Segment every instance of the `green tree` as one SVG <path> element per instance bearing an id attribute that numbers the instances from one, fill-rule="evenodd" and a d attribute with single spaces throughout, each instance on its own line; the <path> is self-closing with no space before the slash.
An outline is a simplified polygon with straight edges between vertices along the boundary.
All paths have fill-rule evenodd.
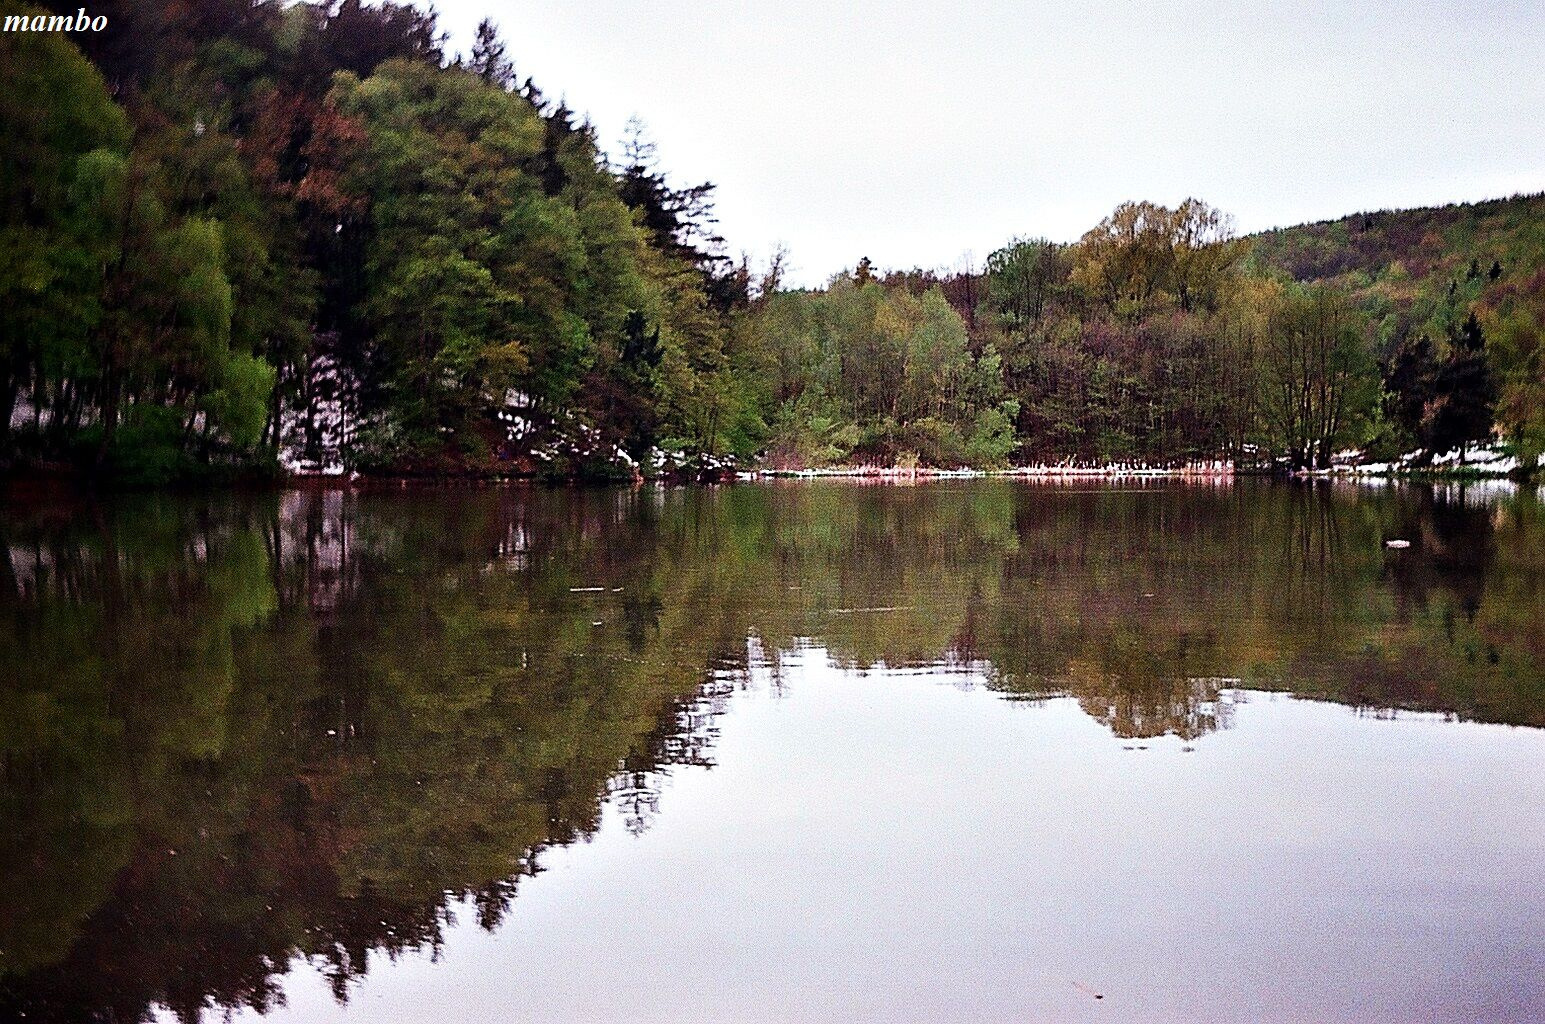
<path id="1" fill-rule="evenodd" d="M 1263 339 L 1260 405 L 1268 448 L 1286 457 L 1294 468 L 1326 468 L 1340 446 L 1362 442 L 1378 397 L 1378 379 L 1366 338 L 1367 324 L 1341 294 L 1322 288 L 1285 293 L 1268 315 Z"/>
<path id="2" fill-rule="evenodd" d="M 0 445 L 8 439 L 13 410 L 23 391 L 29 391 L 35 409 L 41 410 L 47 389 L 92 373 L 85 340 L 101 316 L 102 264 L 111 247 L 109 224 L 95 214 L 101 191 L 117 185 L 109 179 L 127 151 L 129 125 L 121 110 L 112 103 L 101 75 L 61 33 L 8 33 L 0 36 L 0 205 L 0 345 L 4 345 L 0 375 Z M 36 8 L 0 3 L 0 15 L 35 14 Z"/>
<path id="3" fill-rule="evenodd" d="M 1545 452 L 1545 332 L 1541 326 L 1541 311 L 1519 306 L 1495 318 L 1486 331 L 1488 354 L 1497 367 L 1498 385 L 1497 420 L 1526 464 L 1537 464 L 1541 454 Z"/>

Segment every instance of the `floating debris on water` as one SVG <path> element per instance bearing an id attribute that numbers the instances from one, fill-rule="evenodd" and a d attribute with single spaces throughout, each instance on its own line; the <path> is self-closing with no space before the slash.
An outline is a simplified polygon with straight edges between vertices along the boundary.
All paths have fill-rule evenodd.
<path id="1" fill-rule="evenodd" d="M 1075 981 L 1073 984 L 1079 991 L 1097 1000 L 1104 999 L 1103 994 L 1090 987 L 1080 982 Z"/>

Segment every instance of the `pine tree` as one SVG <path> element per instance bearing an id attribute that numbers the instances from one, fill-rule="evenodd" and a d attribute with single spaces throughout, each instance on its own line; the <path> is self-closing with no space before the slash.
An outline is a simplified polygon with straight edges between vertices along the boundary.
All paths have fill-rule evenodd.
<path id="1" fill-rule="evenodd" d="M 1498 393 L 1497 383 L 1485 351 L 1485 336 L 1477 317 L 1472 312 L 1460 327 L 1450 333 L 1451 352 L 1448 359 L 1438 366 L 1433 378 L 1433 398 L 1429 405 L 1425 426 L 1426 443 L 1434 453 L 1466 448 L 1472 442 L 1486 439 L 1491 432 Z"/>
<path id="2" fill-rule="evenodd" d="M 1424 423 L 1428 406 L 1432 400 L 1437 364 L 1432 343 L 1423 333 L 1414 339 L 1406 338 L 1396 352 L 1386 372 L 1386 414 L 1402 429 L 1409 439 L 1419 444 L 1424 443 Z"/>
<path id="3" fill-rule="evenodd" d="M 507 90 L 513 87 L 515 80 L 515 71 L 512 61 L 508 58 L 506 46 L 499 37 L 497 28 L 490 19 L 484 18 L 477 27 L 469 64 L 470 69 L 485 81 Z"/>

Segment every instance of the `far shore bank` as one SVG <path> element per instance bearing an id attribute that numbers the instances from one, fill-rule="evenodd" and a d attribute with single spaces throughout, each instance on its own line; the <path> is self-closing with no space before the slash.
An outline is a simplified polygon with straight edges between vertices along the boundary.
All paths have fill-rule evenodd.
<path id="1" fill-rule="evenodd" d="M 526 474 L 395 475 L 391 474 L 287 474 L 205 480 L 186 480 L 150 487 L 130 485 L 81 473 L 0 473 L 0 486 L 13 491 L 68 489 L 142 493 L 257 492 L 286 490 L 371 491 L 430 488 L 479 488 L 517 485 L 537 487 L 713 486 L 731 483 L 847 481 L 858 483 L 906 485 L 965 480 L 1013 480 L 1042 483 L 1105 483 L 1167 481 L 1220 485 L 1243 479 L 1311 482 L 1330 481 L 1373 483 L 1455 483 L 1478 482 L 1532 484 L 1542 479 L 1538 472 L 1500 474 L 1448 469 L 1427 471 L 1367 472 L 1346 469 L 1284 473 L 1260 469 L 1202 472 L 1177 469 L 1137 469 L 1117 467 L 1019 468 L 994 470 L 911 468 L 862 466 L 793 470 L 754 470 L 630 478 L 587 476 L 547 478 Z"/>
<path id="2" fill-rule="evenodd" d="M 1505 481 L 1526 484 L 1541 479 L 1539 465 L 1527 465 L 1495 449 L 1485 449 L 1472 458 L 1439 457 L 1428 462 L 1407 458 L 1390 462 L 1341 462 L 1327 469 L 1291 470 L 1281 466 L 1237 465 L 1227 460 L 1210 460 L 1177 465 L 1152 465 L 1134 462 L 1090 463 L 1045 463 L 989 469 L 870 464 L 806 467 L 737 466 L 722 463 L 705 467 L 682 466 L 663 473 L 580 473 L 560 475 L 527 472 L 467 471 L 431 472 L 286 471 L 274 466 L 244 471 L 226 466 L 204 478 L 182 479 L 155 485 L 135 485 L 61 463 L 0 467 L 0 481 L 8 485 L 78 485 L 97 488 L 147 491 L 309 489 L 374 489 L 428 486 L 494 486 L 519 483 L 546 486 L 686 485 L 760 481 L 843 480 L 906 484 L 921 482 L 990 478 L 1050 482 L 1172 480 L 1222 484 L 1238 477 L 1264 479 L 1428 482 Z"/>

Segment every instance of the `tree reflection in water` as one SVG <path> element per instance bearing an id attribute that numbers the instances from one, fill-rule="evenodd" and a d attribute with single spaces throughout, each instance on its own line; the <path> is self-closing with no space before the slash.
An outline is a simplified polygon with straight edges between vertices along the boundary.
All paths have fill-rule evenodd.
<path id="1" fill-rule="evenodd" d="M 0 969 L 0 1016 L 142 1020 L 158 1004 L 191 1021 L 207 1008 L 274 1005 L 281 976 L 301 958 L 323 966 L 341 1000 L 374 957 L 436 947 L 459 906 L 496 929 L 547 849 L 594 833 L 607 800 L 640 832 L 662 811 L 661 781 L 676 769 L 711 763 L 717 717 L 754 670 L 774 687 L 799 684 L 780 668 L 786 655 L 819 644 L 841 668 L 963 667 L 1011 699 L 1070 697 L 1120 739 L 1173 735 L 1190 744 L 1228 723 L 1233 688 L 1282 689 L 1369 709 L 1411 708 L 1534 727 L 1545 725 L 1541 612 L 1545 610 L 1545 521 L 1532 494 L 1297 486 L 1066 488 L 983 481 L 925 487 L 749 486 L 702 490 L 302 492 L 251 498 L 140 497 L 96 504 L 48 494 L 10 495 L 0 519 Z"/>

